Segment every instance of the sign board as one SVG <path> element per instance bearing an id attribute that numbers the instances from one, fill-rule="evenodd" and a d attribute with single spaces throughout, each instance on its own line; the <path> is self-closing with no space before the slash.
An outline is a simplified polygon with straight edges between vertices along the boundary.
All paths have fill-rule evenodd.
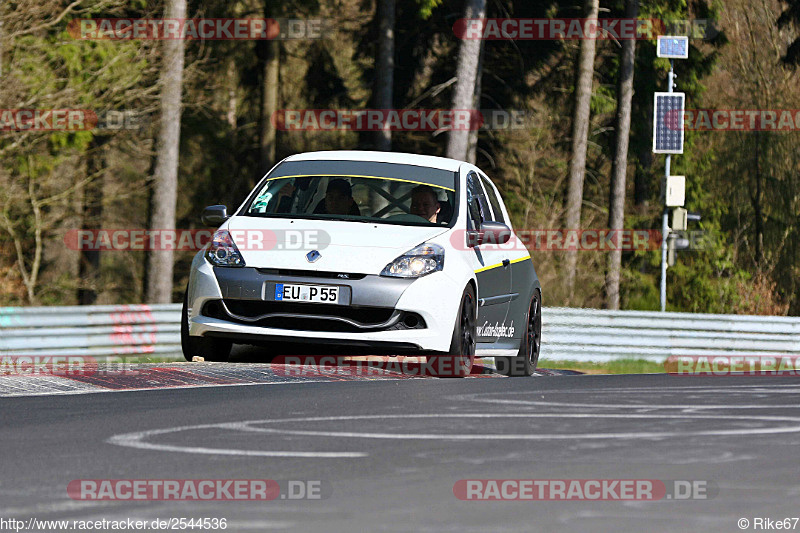
<path id="1" fill-rule="evenodd" d="M 676 92 L 672 93 L 656 92 L 654 96 L 653 146 L 653 153 L 678 154 L 683 154 L 684 133 L 683 120 L 685 105 L 685 93 Z"/>
<path id="2" fill-rule="evenodd" d="M 688 59 L 689 44 L 689 40 L 687 36 L 658 36 L 657 41 L 657 57 L 669 58 L 672 59 Z"/>
<path id="3" fill-rule="evenodd" d="M 667 176 L 666 191 L 666 207 L 683 207 L 685 204 L 685 176 Z"/>

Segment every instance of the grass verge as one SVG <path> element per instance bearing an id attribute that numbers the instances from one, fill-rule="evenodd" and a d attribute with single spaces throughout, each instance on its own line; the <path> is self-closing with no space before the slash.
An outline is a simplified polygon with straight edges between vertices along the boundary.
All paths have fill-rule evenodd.
<path id="1" fill-rule="evenodd" d="M 540 359 L 538 363 L 538 367 L 548 369 L 571 370 L 578 371 L 587 374 L 634 374 L 657 373 L 665 373 L 664 363 L 657 362 L 641 359 L 622 359 L 605 362 L 592 362 L 568 360 Z"/>

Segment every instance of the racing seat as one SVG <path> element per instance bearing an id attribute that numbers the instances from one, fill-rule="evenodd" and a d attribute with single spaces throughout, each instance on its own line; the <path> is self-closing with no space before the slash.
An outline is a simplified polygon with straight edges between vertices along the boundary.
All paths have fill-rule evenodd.
<path id="1" fill-rule="evenodd" d="M 439 201 L 440 206 L 440 210 L 437 216 L 437 224 L 445 224 L 449 223 L 451 218 L 453 214 L 453 210 L 452 206 L 450 202 L 446 200 Z"/>

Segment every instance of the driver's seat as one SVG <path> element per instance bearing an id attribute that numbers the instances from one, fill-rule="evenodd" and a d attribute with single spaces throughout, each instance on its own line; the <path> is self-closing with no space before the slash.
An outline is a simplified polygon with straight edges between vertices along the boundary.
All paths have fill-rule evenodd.
<path id="1" fill-rule="evenodd" d="M 450 202 L 446 200 L 442 200 L 444 201 L 439 201 L 440 207 L 439 213 L 437 215 L 437 223 L 442 224 L 442 223 L 446 224 L 450 222 L 453 214 L 453 208 Z"/>
<path id="2" fill-rule="evenodd" d="M 317 205 L 314 210 L 312 214 L 328 214 L 325 203 L 324 197 Z M 357 216 L 361 215 L 360 209 L 354 200 L 349 210 L 348 215 Z"/>

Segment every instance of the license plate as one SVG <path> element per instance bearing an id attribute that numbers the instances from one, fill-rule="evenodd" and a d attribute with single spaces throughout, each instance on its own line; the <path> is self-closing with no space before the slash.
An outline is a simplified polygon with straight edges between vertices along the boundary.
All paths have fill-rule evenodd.
<path id="1" fill-rule="evenodd" d="M 275 301 L 287 301 L 309 303 L 328 303 L 335 304 L 339 303 L 339 286 L 283 284 L 277 283 L 275 287 Z"/>

